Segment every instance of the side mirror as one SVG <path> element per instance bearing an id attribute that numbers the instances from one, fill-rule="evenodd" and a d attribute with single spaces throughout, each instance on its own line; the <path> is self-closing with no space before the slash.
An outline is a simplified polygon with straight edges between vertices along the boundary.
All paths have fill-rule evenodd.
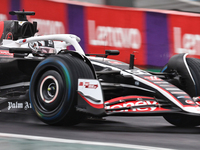
<path id="1" fill-rule="evenodd" d="M 105 54 L 86 54 L 86 56 L 90 56 L 94 55 L 95 56 L 107 58 L 107 56 L 112 55 L 119 55 L 120 52 L 117 50 L 105 50 Z"/>
<path id="2" fill-rule="evenodd" d="M 105 50 L 105 54 L 106 56 L 111 55 L 119 55 L 120 52 L 117 50 Z"/>

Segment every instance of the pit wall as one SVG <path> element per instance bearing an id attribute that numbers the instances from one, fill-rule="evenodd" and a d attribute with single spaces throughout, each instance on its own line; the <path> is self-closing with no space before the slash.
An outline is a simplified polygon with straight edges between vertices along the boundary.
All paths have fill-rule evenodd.
<path id="1" fill-rule="evenodd" d="M 45 0 L 36 0 L 32 1 L 28 0 L 1 0 L 0 11 L 0 20 L 15 19 L 17 18 L 14 16 L 9 16 L 8 12 L 12 10 L 18 10 L 35 11 L 37 15 L 28 17 L 29 21 L 37 21 L 38 23 L 39 34 L 52 34 L 69 33 L 78 35 L 81 39 L 80 43 L 86 54 L 87 53 L 104 53 L 104 50 L 108 49 L 119 50 L 121 55 L 111 57 L 122 61 L 129 62 L 129 55 L 134 52 L 136 56 L 135 64 L 140 65 L 156 66 L 159 67 L 165 65 L 171 56 L 178 53 L 189 53 L 192 57 L 200 58 L 200 15 L 198 14 L 171 11 L 167 11 L 147 9 L 139 9 L 120 7 L 114 7 L 78 2 L 62 0 L 51 1 Z"/>

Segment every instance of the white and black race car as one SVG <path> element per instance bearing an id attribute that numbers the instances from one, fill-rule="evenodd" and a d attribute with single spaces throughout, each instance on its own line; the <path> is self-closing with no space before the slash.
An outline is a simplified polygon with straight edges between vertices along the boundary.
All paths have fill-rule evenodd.
<path id="1" fill-rule="evenodd" d="M 47 124 L 56 125 L 74 125 L 81 122 L 87 116 L 99 117 L 114 116 L 162 116 L 170 123 L 177 126 L 195 126 L 200 125 L 200 92 L 200 60 L 195 58 L 187 58 L 187 54 L 179 54 L 172 57 L 160 73 L 148 72 L 140 69 L 134 66 L 134 55 L 130 54 L 130 64 L 107 58 L 110 55 L 118 55 L 120 51 L 114 50 L 108 50 L 103 54 L 85 54 L 81 47 L 78 43 L 80 38 L 71 34 L 59 34 L 55 35 L 33 36 L 37 31 L 37 23 L 31 23 L 27 21 L 25 16 L 35 14 L 30 12 L 16 11 L 10 14 L 18 15 L 19 21 L 10 20 L 2 22 L 4 30 L 1 36 L 0 55 L 0 106 L 1 112 L 27 112 L 30 107 L 40 119 Z M 66 49 L 68 47 L 73 50 Z"/>

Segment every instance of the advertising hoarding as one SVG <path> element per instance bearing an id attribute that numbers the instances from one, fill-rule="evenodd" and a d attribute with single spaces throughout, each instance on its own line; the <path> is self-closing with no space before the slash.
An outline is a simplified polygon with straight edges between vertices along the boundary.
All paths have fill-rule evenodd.
<path id="1" fill-rule="evenodd" d="M 135 60 L 136 64 L 140 65 L 144 65 L 146 62 L 146 49 L 145 51 L 146 46 L 145 41 L 145 27 L 144 12 L 140 11 L 105 8 L 101 7 L 86 7 L 85 13 L 86 17 L 85 20 L 86 24 L 87 38 L 87 44 L 86 48 L 88 53 L 98 54 L 102 54 L 106 50 L 117 50 L 121 51 L 119 56 L 110 57 L 108 58 L 113 58 L 125 61 L 125 62 L 129 62 L 130 56 L 131 53 L 135 53 L 137 60 Z"/>
<path id="2" fill-rule="evenodd" d="M 197 14 L 183 15 L 170 14 L 169 17 L 169 26 L 170 44 L 170 50 L 171 56 L 175 54 L 182 53 L 187 53 L 191 56 L 198 58 L 200 58 L 200 26 L 199 28 L 200 22 L 200 15 Z"/>

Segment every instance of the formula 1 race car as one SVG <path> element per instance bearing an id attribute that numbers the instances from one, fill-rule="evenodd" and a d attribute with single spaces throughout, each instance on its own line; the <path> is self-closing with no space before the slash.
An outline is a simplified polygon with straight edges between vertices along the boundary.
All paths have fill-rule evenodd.
<path id="1" fill-rule="evenodd" d="M 96 117 L 117 116 L 162 116 L 170 123 L 177 126 L 195 126 L 200 125 L 200 98 L 198 97 L 200 94 L 200 60 L 195 58 L 187 58 L 187 54 L 180 54 L 173 56 L 163 68 L 161 72 L 148 72 L 140 69 L 134 66 L 134 55 L 130 54 L 130 64 L 107 58 L 110 55 L 118 55 L 120 51 L 114 50 L 106 50 L 104 54 L 85 54 L 79 44 L 80 38 L 71 34 L 60 34 L 54 35 L 34 36 L 37 31 L 37 22 L 31 23 L 27 21 L 26 15 L 34 15 L 34 12 L 14 11 L 9 14 L 18 15 L 18 21 L 12 20 L 0 22 L 1 39 L 0 52 L 0 108 L 1 112 L 23 112 L 27 113 L 31 110 L 44 122 L 51 125 L 74 125 L 79 123 L 88 116 Z M 68 50 L 69 46 L 72 50 Z"/>

